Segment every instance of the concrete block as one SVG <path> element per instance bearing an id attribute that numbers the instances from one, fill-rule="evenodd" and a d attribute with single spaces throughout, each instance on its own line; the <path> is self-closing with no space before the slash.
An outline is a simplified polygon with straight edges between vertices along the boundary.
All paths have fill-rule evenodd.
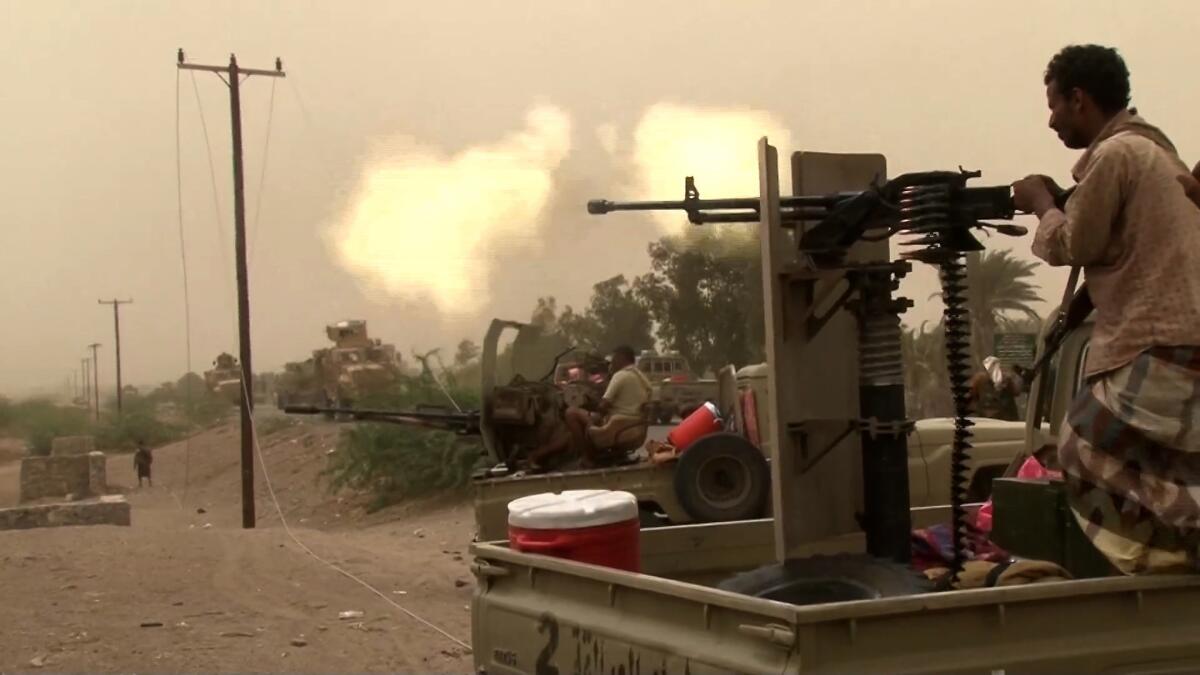
<path id="1" fill-rule="evenodd" d="M 51 497 L 64 497 L 69 494 L 79 498 L 99 496 L 106 492 L 105 457 L 103 453 L 94 452 L 84 455 L 70 455 L 39 457 L 29 457 L 22 459 L 20 474 L 20 501 L 25 502 Z"/>
<path id="2" fill-rule="evenodd" d="M 88 495 L 93 496 L 104 496 L 107 492 L 106 469 L 106 456 L 101 452 L 94 451 L 87 454 L 88 464 Z"/>
<path id="3" fill-rule="evenodd" d="M 21 506 L 10 508 L 0 509 L 0 530 L 25 529 L 44 527 L 99 525 L 110 525 L 127 526 L 131 525 L 131 507 L 126 499 L 119 494 L 81 501 Z"/>
<path id="4" fill-rule="evenodd" d="M 94 437 L 89 435 L 75 436 L 57 437 L 52 439 L 50 456 L 85 455 L 96 451 Z"/>

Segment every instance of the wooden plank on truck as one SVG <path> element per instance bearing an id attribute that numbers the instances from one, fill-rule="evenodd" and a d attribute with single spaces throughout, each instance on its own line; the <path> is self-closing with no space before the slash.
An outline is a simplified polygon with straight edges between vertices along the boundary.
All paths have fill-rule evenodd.
<path id="1" fill-rule="evenodd" d="M 836 311 L 818 333 L 810 335 L 807 319 L 815 309 L 821 312 L 839 295 L 845 283 L 840 272 L 819 272 L 811 269 L 799 254 L 794 238 L 804 230 L 792 231 L 780 225 L 778 163 L 776 150 L 763 139 L 759 144 L 762 257 L 768 362 L 773 364 L 768 380 L 768 411 L 781 438 L 771 438 L 774 505 L 777 559 L 798 557 L 807 543 L 860 531 L 855 515 L 862 507 L 861 449 L 858 432 L 845 433 L 845 425 L 859 417 L 857 350 L 845 347 L 858 341 L 855 319 L 849 312 Z M 886 179 L 886 160 L 882 155 L 799 152 L 792 156 L 793 194 L 819 194 L 863 189 L 874 181 Z M 884 242 L 861 242 L 850 249 L 850 259 L 858 261 L 888 260 L 888 244 Z"/>

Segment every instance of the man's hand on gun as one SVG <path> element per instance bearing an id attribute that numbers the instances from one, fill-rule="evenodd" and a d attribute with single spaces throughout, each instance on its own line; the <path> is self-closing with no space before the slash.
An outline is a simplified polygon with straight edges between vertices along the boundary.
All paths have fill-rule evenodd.
<path id="1" fill-rule="evenodd" d="M 1012 184 L 1014 206 L 1018 211 L 1035 214 L 1040 217 L 1044 212 L 1054 207 L 1058 197 L 1065 192 L 1050 176 L 1033 174 L 1026 177 Z"/>

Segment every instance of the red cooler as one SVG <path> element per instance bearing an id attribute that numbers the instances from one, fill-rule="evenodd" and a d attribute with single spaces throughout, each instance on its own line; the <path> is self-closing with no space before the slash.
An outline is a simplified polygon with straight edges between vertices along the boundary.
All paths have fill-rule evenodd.
<path id="1" fill-rule="evenodd" d="M 667 442 L 676 448 L 678 452 L 682 452 L 695 441 L 708 434 L 718 432 L 723 429 L 723 424 L 719 417 L 718 409 L 711 403 L 706 402 L 692 413 L 670 432 L 667 437 Z"/>
<path id="2" fill-rule="evenodd" d="M 508 506 L 509 541 L 512 548 L 518 551 L 541 554 L 640 573 L 639 521 L 636 497 L 629 492 L 602 490 L 568 490 L 561 493 L 545 493 L 532 495 L 511 501 Z"/>

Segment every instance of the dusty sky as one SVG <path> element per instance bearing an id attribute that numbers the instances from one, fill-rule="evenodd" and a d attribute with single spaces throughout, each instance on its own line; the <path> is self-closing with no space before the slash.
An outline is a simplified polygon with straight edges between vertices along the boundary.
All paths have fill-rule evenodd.
<path id="1" fill-rule="evenodd" d="M 989 2 L 911 1 L 471 2 L 76 2 L 4 0 L 0 3 L 0 61 L 6 65 L 0 174 L 3 347 L 0 351 L 0 393 L 61 389 L 90 342 L 101 342 L 101 385 L 112 388 L 112 313 L 97 298 L 133 297 L 121 313 L 124 380 L 142 386 L 178 376 L 187 367 L 176 189 L 176 47 L 183 47 L 192 62 L 225 64 L 233 51 L 244 67 L 268 67 L 281 55 L 289 78 L 274 82 L 253 78 L 243 88 L 255 368 L 273 370 L 323 344 L 325 322 L 365 317 L 373 333 L 409 352 L 479 337 L 490 315 L 525 318 L 540 293 L 579 306 L 597 279 L 646 270 L 645 243 L 676 225 L 643 217 L 588 218 L 582 206 L 587 198 L 679 198 L 684 171 L 696 174 L 703 195 L 754 194 L 754 139 L 764 133 L 785 149 L 884 152 L 892 173 L 963 166 L 984 170 L 984 183 L 1004 183 L 1036 170 L 1066 180 L 1073 157 L 1047 128 L 1041 73 L 1050 55 L 1069 42 L 1100 42 L 1120 47 L 1132 71 L 1134 104 L 1173 138 L 1189 164 L 1200 158 L 1200 10 L 1194 0 Z M 201 371 L 220 350 L 236 350 L 227 95 L 215 76 L 183 74 L 179 84 L 184 231 L 190 276 L 192 367 Z M 933 274 L 922 270 L 903 289 L 919 303 L 909 322 L 937 318 Z M 219 212 L 214 199 L 195 91 L 199 94 L 213 150 Z M 1064 274 L 1046 269 L 1038 276 L 1048 298 L 1058 295 Z M 266 172 L 262 172 L 268 111 L 273 110 Z M 1027 257 L 1028 240 L 1004 243 Z"/>

